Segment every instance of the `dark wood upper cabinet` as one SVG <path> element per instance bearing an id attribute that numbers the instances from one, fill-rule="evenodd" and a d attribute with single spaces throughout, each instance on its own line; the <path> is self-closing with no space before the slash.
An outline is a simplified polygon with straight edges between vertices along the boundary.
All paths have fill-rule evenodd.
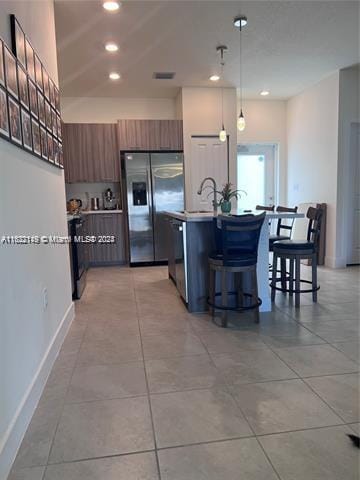
<path id="1" fill-rule="evenodd" d="M 183 132 L 181 120 L 118 120 L 118 143 L 120 151 L 145 150 L 143 151 L 154 150 L 183 150 Z"/>
<path id="2" fill-rule="evenodd" d="M 108 181 L 115 182 L 120 180 L 119 151 L 117 141 L 117 128 L 116 124 L 63 124 L 63 138 L 64 160 L 65 180 L 70 183 L 79 182 L 95 182 Z"/>

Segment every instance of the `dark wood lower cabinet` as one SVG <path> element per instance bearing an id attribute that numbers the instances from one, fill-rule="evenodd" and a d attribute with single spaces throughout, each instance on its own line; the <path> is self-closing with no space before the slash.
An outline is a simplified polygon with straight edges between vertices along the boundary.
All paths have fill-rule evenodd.
<path id="1" fill-rule="evenodd" d="M 95 266 L 101 266 L 121 264 L 126 264 L 125 244 L 124 225 L 124 215 L 121 213 L 99 213 L 95 214 L 86 214 L 87 235 L 96 237 L 97 243 L 88 243 L 88 264 L 90 267 Z M 115 240 L 115 244 L 111 242 L 113 236 Z"/>

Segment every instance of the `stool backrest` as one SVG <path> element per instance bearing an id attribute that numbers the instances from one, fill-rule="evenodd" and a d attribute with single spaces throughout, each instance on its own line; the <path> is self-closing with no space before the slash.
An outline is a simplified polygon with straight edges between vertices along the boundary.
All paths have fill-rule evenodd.
<path id="1" fill-rule="evenodd" d="M 277 236 L 281 235 L 281 230 L 287 230 L 286 234 L 291 238 L 291 235 L 295 219 L 293 218 L 289 224 L 284 223 L 282 222 L 287 220 L 285 219 L 278 219 L 276 234 Z M 294 208 L 288 207 L 279 206 L 276 208 L 276 212 L 291 213 L 297 213 L 298 208 L 297 206 L 293 207 Z"/>
<path id="2" fill-rule="evenodd" d="M 323 213 L 322 209 L 320 208 L 309 207 L 306 215 L 309 220 L 307 234 L 307 240 L 314 243 L 315 251 L 317 251 L 319 247 L 320 234 L 321 224 Z"/>
<path id="3" fill-rule="evenodd" d="M 274 205 L 270 206 L 268 206 L 256 205 L 255 209 L 257 210 L 261 210 L 266 211 L 274 212 L 275 207 Z"/>
<path id="4" fill-rule="evenodd" d="M 235 217 L 222 216 L 218 216 L 215 225 L 216 225 L 215 234 L 217 237 L 217 245 L 223 256 L 224 261 L 246 254 L 247 255 L 253 255 L 257 257 L 258 245 L 260 233 L 266 214 L 264 211 L 262 214 L 256 215 L 243 215 Z M 221 230 L 221 234 L 219 237 L 219 227 Z M 221 245 L 218 244 L 221 237 Z"/>

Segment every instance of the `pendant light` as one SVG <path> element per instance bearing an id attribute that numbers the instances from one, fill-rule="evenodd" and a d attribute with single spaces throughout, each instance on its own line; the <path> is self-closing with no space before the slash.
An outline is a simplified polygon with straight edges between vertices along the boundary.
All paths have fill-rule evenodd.
<path id="1" fill-rule="evenodd" d="M 224 143 L 227 139 L 227 133 L 224 126 L 224 112 L 223 91 L 223 87 L 221 87 L 221 103 L 222 121 L 222 125 L 221 129 L 219 133 L 219 140 Z M 217 51 L 220 51 L 221 59 L 220 63 L 221 73 L 221 78 L 223 78 L 224 57 L 224 51 L 228 50 L 227 49 L 227 46 L 221 45 L 217 47 Z"/>
<path id="2" fill-rule="evenodd" d="M 247 23 L 247 18 L 244 16 L 239 16 L 234 18 L 234 24 L 239 30 L 239 40 L 240 38 L 239 45 L 239 78 L 240 84 L 239 88 L 240 94 L 240 113 L 237 122 L 237 127 L 239 131 L 243 131 L 246 125 L 245 118 L 243 112 L 243 95 L 242 88 L 243 90 L 242 71 L 242 41 L 241 37 L 242 29 Z"/>

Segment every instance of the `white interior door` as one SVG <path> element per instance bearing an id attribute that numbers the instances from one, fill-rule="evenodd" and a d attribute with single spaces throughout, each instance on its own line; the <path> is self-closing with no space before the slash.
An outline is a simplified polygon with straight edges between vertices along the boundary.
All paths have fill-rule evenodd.
<path id="1" fill-rule="evenodd" d="M 350 165 L 351 179 L 349 187 L 350 187 L 350 199 L 349 226 L 348 230 L 349 234 L 348 253 L 347 264 L 360 264 L 360 157 L 360 123 L 354 123 L 351 128 L 350 149 Z"/>
<path id="2" fill-rule="evenodd" d="M 276 201 L 275 196 L 275 161 L 276 145 L 239 145 L 237 156 L 237 188 L 245 191 L 247 195 L 242 196 L 239 206 L 243 209 L 253 210 L 256 205 L 274 205 Z"/>
<path id="3" fill-rule="evenodd" d="M 191 198 L 187 205 L 187 210 L 204 210 L 211 211 L 213 208 L 212 201 L 213 197 L 210 189 L 205 189 L 200 197 L 197 193 L 202 180 L 206 177 L 214 177 L 219 191 L 226 182 L 228 177 L 227 164 L 227 142 L 220 142 L 217 137 L 192 137 L 191 144 L 191 170 L 190 174 L 191 184 Z"/>

